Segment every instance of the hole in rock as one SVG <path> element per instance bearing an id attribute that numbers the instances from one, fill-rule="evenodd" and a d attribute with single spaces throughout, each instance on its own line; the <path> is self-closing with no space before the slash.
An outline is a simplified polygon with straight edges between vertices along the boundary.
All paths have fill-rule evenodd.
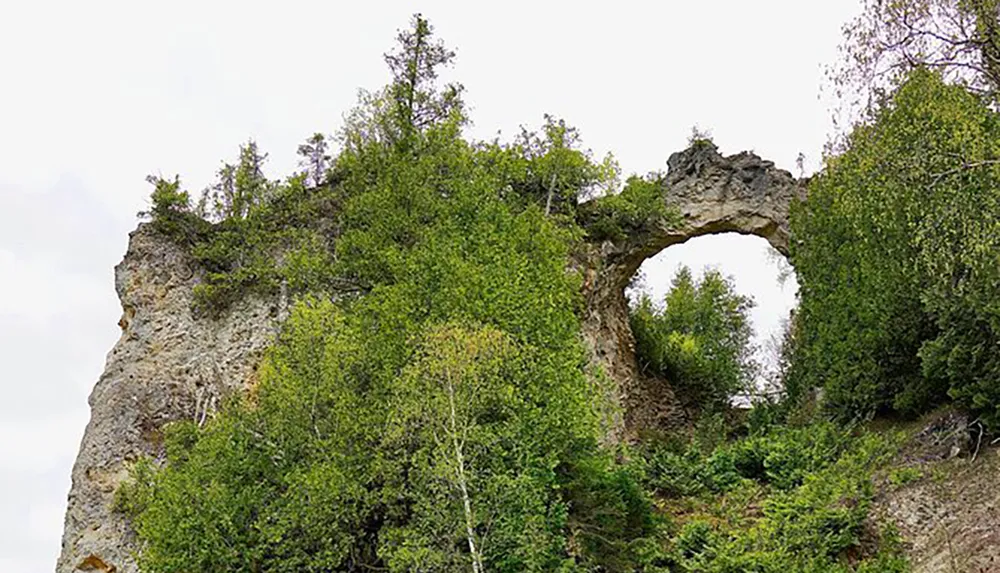
<path id="1" fill-rule="evenodd" d="M 761 237 L 731 233 L 723 233 L 696 237 L 669 247 L 643 263 L 627 294 L 631 305 L 645 292 L 657 306 L 662 308 L 664 298 L 670 288 L 676 273 L 683 266 L 689 267 L 695 280 L 699 281 L 706 269 L 716 269 L 724 276 L 732 278 L 736 293 L 752 297 L 755 304 L 750 314 L 754 334 L 752 342 L 761 370 L 756 382 L 761 387 L 775 372 L 781 338 L 791 311 L 796 305 L 798 285 L 794 271 L 787 259 Z"/>

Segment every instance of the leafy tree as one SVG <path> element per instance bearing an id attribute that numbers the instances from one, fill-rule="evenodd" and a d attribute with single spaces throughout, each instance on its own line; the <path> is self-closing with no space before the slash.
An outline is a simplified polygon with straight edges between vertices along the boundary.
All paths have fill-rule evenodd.
<path id="1" fill-rule="evenodd" d="M 410 30 L 400 31 L 397 37 L 397 51 L 386 54 L 385 59 L 393 76 L 389 89 L 393 104 L 392 112 L 401 131 L 401 141 L 405 141 L 413 135 L 442 122 L 461 110 L 462 102 L 460 98 L 463 88 L 460 84 L 448 84 L 439 92 L 435 84 L 440 67 L 452 64 L 455 53 L 445 47 L 442 41 L 433 39 L 433 29 L 425 18 L 418 13 L 413 18 Z"/>
<path id="2" fill-rule="evenodd" d="M 736 293 L 732 282 L 716 270 L 707 270 L 699 281 L 695 281 L 689 268 L 683 266 L 676 274 L 661 308 L 656 308 L 648 297 L 642 297 L 631 313 L 631 326 L 636 339 L 636 352 L 642 369 L 667 380 L 684 394 L 690 404 L 707 411 L 724 409 L 735 394 L 749 390 L 755 379 L 757 366 L 753 358 L 752 331 L 749 315 L 753 302 L 751 298 Z"/>
<path id="3" fill-rule="evenodd" d="M 179 243 L 186 246 L 196 243 L 203 234 L 208 225 L 192 209 L 190 194 L 182 189 L 179 176 L 175 176 L 172 180 L 158 176 L 148 175 L 146 181 L 154 187 L 150 197 L 151 205 L 149 211 L 139 211 L 138 216 L 142 218 L 150 218 L 154 228 L 165 235 L 172 237 Z"/>
<path id="4" fill-rule="evenodd" d="M 807 202 L 793 210 L 792 259 L 801 280 L 801 305 L 793 379 L 798 388 L 824 386 L 827 410 L 841 417 L 863 416 L 883 409 L 915 414 L 950 397 L 996 423 L 998 397 L 988 380 L 996 379 L 996 312 L 985 302 L 995 288 L 996 218 L 992 207 L 997 198 L 998 117 L 985 102 L 962 86 L 948 85 L 936 72 L 916 70 L 869 123 L 858 126 L 847 141 L 847 152 L 828 160 L 827 169 L 813 181 Z"/>
<path id="5" fill-rule="evenodd" d="M 216 183 L 204 190 L 198 205 L 198 211 L 202 216 L 217 221 L 229 219 L 245 219 L 250 215 L 251 211 L 269 199 L 273 193 L 275 185 L 266 178 L 263 172 L 263 167 L 268 155 L 260 153 L 255 142 L 251 140 L 240 147 L 240 156 L 237 164 L 224 163 L 222 168 L 217 173 L 218 179 Z"/>
<path id="6" fill-rule="evenodd" d="M 439 492 L 437 498 L 452 499 L 461 510 L 443 513 L 439 506 L 415 519 L 408 532 L 419 539 L 416 562 L 410 564 L 410 569 L 423 569 L 430 556 L 427 549 L 439 541 L 444 541 L 440 554 L 432 559 L 437 563 L 458 566 L 467 561 L 474 573 L 483 571 L 484 537 L 477 532 L 492 520 L 492 516 L 483 514 L 486 485 L 480 472 L 488 466 L 489 445 L 501 438 L 497 431 L 504 421 L 509 420 L 516 407 L 512 402 L 513 394 L 503 370 L 512 366 L 515 359 L 502 332 L 486 329 L 473 332 L 460 327 L 445 327 L 429 333 L 424 353 L 413 368 L 400 379 L 399 396 L 393 401 L 400 410 L 401 434 L 411 439 L 415 434 L 426 433 L 422 455 L 428 487 Z M 468 552 L 462 551 L 450 557 L 447 553 L 456 553 L 451 539 L 463 526 Z M 403 559 L 411 559 L 411 549 Z M 427 523 L 442 520 L 446 523 Z M 495 422 L 485 423 L 491 417 Z"/>
<path id="7" fill-rule="evenodd" d="M 375 92 L 361 91 L 358 105 L 346 118 L 345 126 L 339 137 L 346 150 L 359 153 L 373 143 L 383 147 L 397 147 L 404 152 L 415 151 L 423 137 L 431 128 L 451 121 L 459 125 L 465 122 L 464 107 L 461 95 L 464 90 L 462 84 L 452 83 L 441 86 L 437 85 L 438 75 L 443 67 L 451 65 L 456 54 L 434 37 L 433 27 L 419 14 L 415 14 L 409 28 L 398 33 L 396 50 L 384 55 L 393 77 L 392 82 L 382 90 Z"/>
<path id="8" fill-rule="evenodd" d="M 372 138 L 356 131 L 333 163 L 327 185 L 310 189 L 301 174 L 276 186 L 270 198 L 245 214 L 216 222 L 192 250 L 210 273 L 206 287 L 227 297 L 284 283 L 300 294 L 277 342 L 267 355 L 250 395 L 235 398 L 201 429 L 179 424 L 170 433 L 186 437 L 170 448 L 166 465 L 154 472 L 138 471 L 131 507 L 144 548 L 139 563 L 151 573 L 233 570 L 304 571 L 455 571 L 590 571 L 611 563 L 627 571 L 641 559 L 635 542 L 655 533 L 650 504 L 633 476 L 598 445 L 598 420 L 579 336 L 580 277 L 566 268 L 572 247 L 583 234 L 570 218 L 546 214 L 543 206 L 512 190 L 526 180 L 532 161 L 546 161 L 544 154 L 529 157 L 519 145 L 473 144 L 462 139 L 456 114 L 413 130 L 407 143 L 384 135 L 401 135 L 392 97 L 363 112 L 389 129 Z M 586 161 L 565 171 L 569 182 L 572 169 L 590 173 L 598 168 Z M 426 81 L 418 89 L 437 93 Z"/>
<path id="9" fill-rule="evenodd" d="M 837 91 L 851 105 L 861 105 L 873 111 L 882 98 L 890 96 L 902 79 L 915 69 L 922 67 L 936 71 L 949 82 L 958 82 L 974 91 L 988 95 L 995 102 L 1000 90 L 1000 3 L 996 0 L 865 0 L 861 14 L 844 28 L 843 60 L 830 72 Z"/>
<path id="10" fill-rule="evenodd" d="M 328 153 L 328 144 L 326 136 L 320 133 L 316 133 L 298 147 L 297 152 L 300 157 L 300 165 L 304 170 L 307 184 L 316 187 L 325 184 L 327 177 L 327 172 L 330 166 L 331 157 Z"/>
<path id="11" fill-rule="evenodd" d="M 563 492 L 616 508 L 596 533 L 649 534 L 635 514 L 649 511 L 643 497 L 621 502 L 628 489 L 607 484 L 615 472 L 580 475 L 599 456 L 594 415 L 577 334 L 579 323 L 574 311 L 580 283 L 565 271 L 569 236 L 536 208 L 515 212 L 494 194 L 481 194 L 489 173 L 458 170 L 449 186 L 455 192 L 440 207 L 448 213 L 431 222 L 426 240 L 398 252 L 406 272 L 337 308 L 332 303 L 300 302 L 260 374 L 260 385 L 243 401 L 229 407 L 199 431 L 195 444 L 158 474 L 145 510 L 138 516 L 145 571 L 204 571 L 240 568 L 296 571 L 365 570 L 367 566 L 409 571 L 417 562 L 437 571 L 482 559 L 483 569 L 506 571 L 546 571 L 587 558 L 569 550 L 570 523 L 592 523 L 564 500 Z M 457 469 L 462 467 L 470 512 L 466 511 Z M 627 556 L 622 540 L 611 535 L 612 549 Z M 470 521 L 478 557 L 468 547 Z M 639 528 L 614 525 L 630 518 Z M 460 435 L 461 462 L 453 445 Z M 457 408 L 452 427 L 451 404 Z"/>
<path id="12" fill-rule="evenodd" d="M 617 184 L 620 173 L 619 165 L 610 154 L 599 165 L 593 161 L 589 151 L 580 150 L 580 132 L 562 120 L 546 114 L 540 134 L 523 128 L 515 142 L 521 154 L 528 160 L 527 165 L 526 181 L 519 188 L 520 193 L 544 206 L 546 215 L 556 211 L 572 214 L 579 199 L 605 192 L 611 192 Z"/>

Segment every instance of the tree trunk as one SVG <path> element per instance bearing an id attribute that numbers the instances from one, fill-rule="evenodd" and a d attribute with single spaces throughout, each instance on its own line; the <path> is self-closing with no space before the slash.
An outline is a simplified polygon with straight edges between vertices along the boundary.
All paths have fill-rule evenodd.
<path id="1" fill-rule="evenodd" d="M 446 374 L 446 379 L 450 408 L 449 431 L 454 450 L 456 468 L 455 469 L 457 484 L 462 499 L 467 541 L 472 561 L 472 573 L 480 573 L 484 572 L 481 549 L 477 547 L 474 529 L 475 525 L 465 470 L 465 463 L 462 442 L 459 437 L 459 431 L 457 417 L 453 381 L 449 370 Z"/>

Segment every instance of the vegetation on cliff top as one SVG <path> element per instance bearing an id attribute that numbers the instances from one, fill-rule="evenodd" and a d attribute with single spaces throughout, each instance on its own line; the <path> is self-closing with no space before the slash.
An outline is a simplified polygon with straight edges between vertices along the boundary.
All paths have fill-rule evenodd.
<path id="1" fill-rule="evenodd" d="M 597 163 L 575 148 L 576 133 L 560 121 L 548 119 L 541 135 L 525 134 L 513 144 L 467 142 L 460 136 L 465 117 L 458 86 L 436 88 L 435 70 L 452 58 L 419 17 L 387 59 L 396 79 L 386 90 L 366 95 L 341 135 L 342 150 L 314 188 L 301 173 L 280 184 L 257 180 L 256 154 L 245 148 L 238 166 L 221 171 L 215 223 L 207 222 L 173 182 L 157 182 L 152 224 L 187 244 L 210 272 L 200 291 L 201 303 L 219 308 L 250 290 L 285 288 L 298 299 L 250 394 L 237 397 L 201 429 L 180 423 L 172 428 L 164 467 L 140 466 L 134 484 L 119 497 L 132 512 L 143 547 L 138 561 L 146 571 L 500 570 L 504 571 L 627 570 L 653 559 L 643 547 L 658 529 L 649 498 L 613 451 L 598 448 L 598 405 L 592 401 L 579 334 L 580 277 L 565 270 L 571 247 L 584 233 L 573 220 L 577 196 L 612 182 L 613 162 Z M 251 173 L 228 185 L 227 173 Z"/>

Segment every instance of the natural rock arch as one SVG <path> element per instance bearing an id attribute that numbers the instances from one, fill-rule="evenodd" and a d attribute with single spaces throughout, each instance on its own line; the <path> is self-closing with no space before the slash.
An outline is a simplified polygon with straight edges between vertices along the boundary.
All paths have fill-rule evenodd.
<path id="1" fill-rule="evenodd" d="M 133 554 L 135 540 L 127 520 L 111 508 L 114 492 L 133 460 L 142 455 L 158 455 L 162 449 L 162 427 L 168 421 L 184 418 L 202 419 L 217 398 L 249 385 L 259 358 L 279 328 L 285 312 L 285 300 L 250 297 L 237 303 L 224 318 L 215 319 L 191 313 L 193 289 L 199 280 L 190 254 L 144 225 L 131 235 L 127 254 L 116 268 L 116 287 L 123 306 L 122 336 L 108 357 L 106 368 L 90 397 L 92 412 L 73 470 L 73 483 L 68 501 L 62 550 L 56 572 L 95 571 L 137 572 Z M 804 195 L 802 182 L 749 152 L 723 158 L 711 143 L 700 143 L 671 156 L 662 199 L 685 217 L 679 228 L 666 218 L 619 240 L 586 244 L 576 263 L 585 275 L 583 333 L 591 354 L 592 372 L 604 371 L 606 383 L 598 386 L 610 394 L 602 403 L 611 403 L 604 435 L 609 444 L 630 439 L 644 429 L 674 429 L 687 423 L 669 384 L 639 377 L 624 289 L 643 261 L 670 246 L 701 235 L 734 231 L 762 236 L 784 254 L 789 250 L 788 210 L 794 198 Z"/>
<path id="2" fill-rule="evenodd" d="M 790 238 L 789 215 L 791 203 L 805 197 L 805 182 L 748 151 L 724 158 L 712 142 L 697 142 L 686 150 L 670 155 L 663 193 L 663 201 L 683 215 L 683 224 L 678 227 L 668 218 L 655 222 L 641 231 L 617 240 L 589 244 L 579 263 L 585 274 L 583 332 L 595 371 L 601 368 L 606 376 L 605 390 L 612 409 L 606 416 L 605 436 L 609 442 L 630 440 L 643 430 L 671 430 L 689 424 L 668 383 L 641 377 L 636 361 L 634 340 L 629 324 L 625 288 L 644 261 L 671 246 L 702 235 L 735 232 L 763 237 L 777 250 L 787 256 Z"/>

